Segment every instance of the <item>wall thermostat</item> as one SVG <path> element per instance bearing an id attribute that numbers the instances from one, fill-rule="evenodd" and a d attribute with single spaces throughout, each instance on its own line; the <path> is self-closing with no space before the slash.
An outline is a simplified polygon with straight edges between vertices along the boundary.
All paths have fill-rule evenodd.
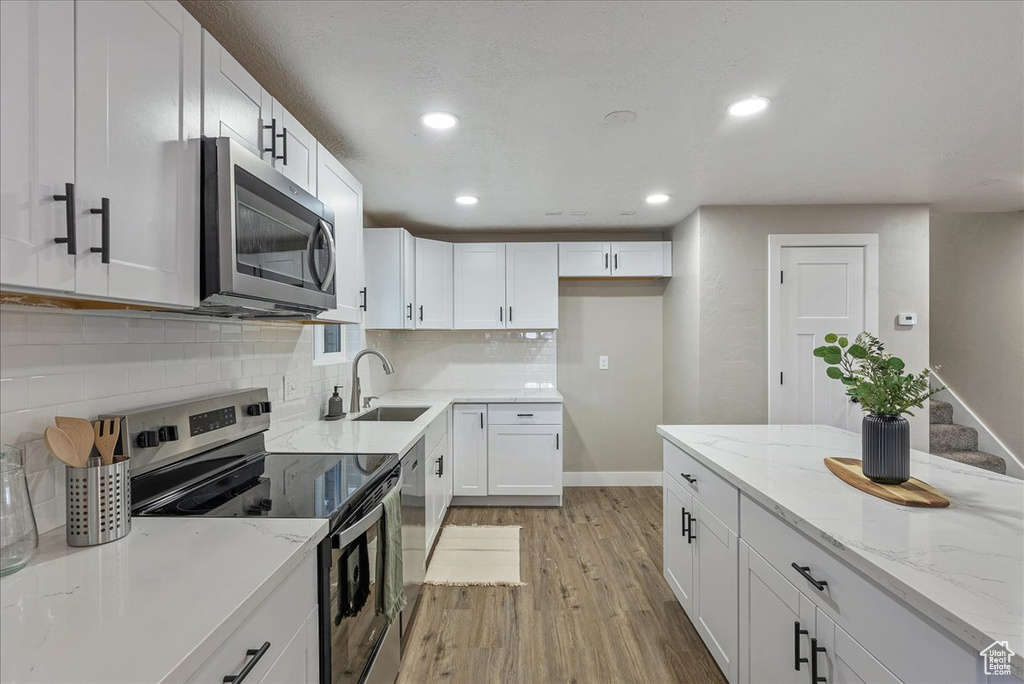
<path id="1" fill-rule="evenodd" d="M 918 321 L 916 313 L 899 313 L 897 319 L 899 325 L 908 326 L 916 325 Z"/>

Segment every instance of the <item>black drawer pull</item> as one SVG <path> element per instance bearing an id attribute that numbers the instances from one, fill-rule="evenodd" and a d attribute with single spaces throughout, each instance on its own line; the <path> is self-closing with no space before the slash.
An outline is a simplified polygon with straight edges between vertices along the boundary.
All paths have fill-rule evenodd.
<path id="1" fill-rule="evenodd" d="M 521 418 L 526 417 L 532 417 L 535 415 L 532 413 L 520 413 L 522 414 L 517 414 L 517 417 Z"/>
<path id="2" fill-rule="evenodd" d="M 252 658 L 237 675 L 228 675 L 223 678 L 223 683 L 228 684 L 239 684 L 253 669 L 260 659 L 264 656 L 272 644 L 268 640 L 258 649 L 247 649 L 246 656 Z"/>
<path id="3" fill-rule="evenodd" d="M 681 473 L 681 476 L 687 481 L 691 484 L 695 484 L 697 480 L 693 477 L 690 475 L 685 473 Z"/>
<path id="4" fill-rule="evenodd" d="M 800 636 L 809 634 L 808 630 L 801 630 L 799 621 L 795 621 L 794 626 L 794 668 L 796 671 L 800 671 L 802 663 L 808 663 L 808 658 L 800 656 Z"/>
<path id="5" fill-rule="evenodd" d="M 794 562 L 790 565 L 795 569 L 819 591 L 823 591 L 827 585 L 827 581 L 815 579 L 810 573 L 810 566 L 801 566 Z"/>
<path id="6" fill-rule="evenodd" d="M 687 515 L 685 507 L 681 507 L 681 525 L 682 527 L 681 532 L 681 536 L 685 537 L 687 534 Z"/>
<path id="7" fill-rule="evenodd" d="M 812 684 L 821 684 L 827 682 L 827 678 L 818 675 L 818 654 L 826 651 L 825 647 L 819 647 L 817 638 L 811 638 L 811 680 Z"/>
<path id="8" fill-rule="evenodd" d="M 367 311 L 367 288 L 365 287 L 360 290 L 362 301 L 360 307 L 364 312 Z"/>
<path id="9" fill-rule="evenodd" d="M 91 247 L 90 252 L 101 254 L 101 262 L 105 264 L 110 264 L 110 198 L 101 198 L 101 208 L 91 208 L 89 213 L 102 215 L 101 222 L 101 247 Z"/>
<path id="10" fill-rule="evenodd" d="M 66 237 L 55 238 L 54 242 L 58 244 L 67 244 L 67 254 L 72 255 L 77 255 L 76 213 L 75 206 L 75 192 L 73 183 L 65 183 L 65 194 L 61 195 L 53 195 L 54 201 L 64 201 L 66 204 L 65 208 L 66 214 Z"/>
<path id="11" fill-rule="evenodd" d="M 407 306 L 407 319 L 411 321 L 412 319 L 413 321 L 413 307 L 412 303 L 408 303 Z"/>
<path id="12" fill-rule="evenodd" d="M 687 512 L 688 523 L 687 536 L 687 540 L 691 545 L 696 538 L 694 522 L 694 518 L 690 512 Z"/>
<path id="13" fill-rule="evenodd" d="M 482 411 L 479 415 L 480 419 L 480 429 L 483 430 L 484 428 L 484 414 Z"/>
<path id="14" fill-rule="evenodd" d="M 424 319 L 424 309 L 423 305 L 419 305 L 419 320 L 421 323 Z"/>

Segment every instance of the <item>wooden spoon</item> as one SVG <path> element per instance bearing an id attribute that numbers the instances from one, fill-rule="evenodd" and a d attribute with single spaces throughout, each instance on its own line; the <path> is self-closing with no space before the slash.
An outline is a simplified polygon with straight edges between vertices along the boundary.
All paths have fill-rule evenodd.
<path id="1" fill-rule="evenodd" d="M 94 444 L 93 426 L 88 420 L 73 417 L 57 416 L 55 420 L 57 427 L 65 432 L 71 439 L 75 447 L 79 462 L 86 463 L 92 452 Z"/>
<path id="2" fill-rule="evenodd" d="M 51 426 L 46 428 L 44 435 L 44 440 L 51 453 L 67 465 L 72 467 L 79 468 L 85 467 L 86 461 L 78 461 L 78 453 L 72 440 L 67 433 L 57 427 Z"/>
<path id="3" fill-rule="evenodd" d="M 98 450 L 101 456 L 103 465 L 111 465 L 113 462 L 114 452 L 119 439 L 120 423 L 119 419 L 106 419 L 93 422 L 95 443 Z"/>

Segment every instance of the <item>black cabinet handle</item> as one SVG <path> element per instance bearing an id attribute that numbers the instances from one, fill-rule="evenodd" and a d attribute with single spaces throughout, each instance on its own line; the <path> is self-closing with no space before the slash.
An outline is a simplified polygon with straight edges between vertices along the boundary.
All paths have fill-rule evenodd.
<path id="1" fill-rule="evenodd" d="M 282 155 L 274 157 L 277 159 L 283 161 L 284 165 L 287 165 L 287 128 L 282 126 L 282 132 L 276 136 L 282 138 Z"/>
<path id="2" fill-rule="evenodd" d="M 359 308 L 360 308 L 365 312 L 367 309 L 367 288 L 365 287 L 360 290 L 361 298 L 362 296 L 362 301 Z"/>
<path id="3" fill-rule="evenodd" d="M 801 566 L 794 562 L 790 565 L 795 569 L 819 591 L 823 591 L 827 585 L 827 581 L 819 580 L 815 579 L 810 573 L 810 566 Z"/>
<path id="4" fill-rule="evenodd" d="M 503 317 L 503 311 L 504 307 L 503 306 L 499 306 L 499 322 L 504 322 Z"/>
<path id="5" fill-rule="evenodd" d="M 802 663 L 808 663 L 808 658 L 800 656 L 800 636 L 809 634 L 808 630 L 801 630 L 799 621 L 794 621 L 794 668 L 796 671 L 800 671 Z"/>
<path id="6" fill-rule="evenodd" d="M 276 126 L 276 118 L 272 118 L 270 126 L 264 125 L 261 127 L 265 130 L 269 129 L 271 131 L 270 136 L 270 148 L 262 147 L 262 152 L 270 152 L 271 156 L 271 159 L 277 159 L 277 152 L 276 141 L 278 136 Z"/>
<path id="7" fill-rule="evenodd" d="M 513 319 L 513 311 L 512 306 L 509 306 L 509 323 L 512 323 Z"/>
<path id="8" fill-rule="evenodd" d="M 607 270 L 609 266 L 609 254 L 605 252 L 604 257 L 604 268 Z"/>
<path id="9" fill-rule="evenodd" d="M 483 430 L 484 428 L 484 415 L 482 411 L 479 415 L 480 419 L 480 429 Z"/>
<path id="10" fill-rule="evenodd" d="M 560 434 L 556 432 L 555 437 L 556 435 L 556 450 L 560 450 Z"/>
<path id="11" fill-rule="evenodd" d="M 440 455 L 435 461 L 437 465 L 437 469 L 435 471 L 435 475 L 440 478 L 443 474 L 443 455 Z"/>
<path id="12" fill-rule="evenodd" d="M 614 270 L 618 270 L 618 254 L 614 254 Z"/>
<path id="13" fill-rule="evenodd" d="M 691 484 L 695 484 L 697 480 L 693 477 L 688 474 L 685 473 L 681 473 L 681 475 L 685 480 Z"/>
<path id="14" fill-rule="evenodd" d="M 407 319 L 409 320 L 413 320 L 413 307 L 412 303 L 408 303 L 407 306 Z"/>
<path id="15" fill-rule="evenodd" d="M 519 414 L 515 414 L 520 418 L 528 417 L 532 417 L 535 415 L 532 413 L 521 413 Z"/>
<path id="16" fill-rule="evenodd" d="M 101 214 L 101 247 L 91 247 L 90 252 L 101 254 L 101 262 L 105 264 L 110 264 L 110 202 L 109 198 L 102 198 L 101 203 L 101 208 L 90 208 L 90 214 Z"/>
<path id="17" fill-rule="evenodd" d="M 681 532 L 681 536 L 687 537 L 688 533 L 688 513 L 685 507 L 681 507 L 681 521 L 682 527 Z"/>
<path id="18" fill-rule="evenodd" d="M 259 649 L 248 649 L 245 654 L 252 659 L 249 661 L 237 675 L 228 675 L 223 678 L 223 683 L 228 684 L 239 684 L 252 670 L 258 662 L 266 653 L 272 644 L 267 640 Z"/>
<path id="19" fill-rule="evenodd" d="M 54 201 L 64 201 L 66 204 L 65 208 L 66 216 L 66 237 L 55 238 L 54 242 L 58 244 L 67 244 L 67 253 L 70 255 L 77 255 L 76 213 L 75 206 L 75 191 L 73 183 L 65 183 L 65 193 L 62 195 L 53 195 Z"/>
<path id="20" fill-rule="evenodd" d="M 692 544 L 696 537 L 694 525 L 694 518 L 690 512 L 687 512 L 688 523 L 687 530 L 687 539 L 688 543 Z"/>
<path id="21" fill-rule="evenodd" d="M 818 654 L 826 651 L 825 647 L 819 647 L 817 638 L 811 638 L 811 656 L 810 660 L 811 670 L 811 680 L 812 684 L 818 684 L 827 682 L 826 677 L 818 676 Z"/>
<path id="22" fill-rule="evenodd" d="M 423 309 L 424 309 L 423 305 L 419 305 L 419 320 L 421 323 L 424 319 L 424 313 Z"/>

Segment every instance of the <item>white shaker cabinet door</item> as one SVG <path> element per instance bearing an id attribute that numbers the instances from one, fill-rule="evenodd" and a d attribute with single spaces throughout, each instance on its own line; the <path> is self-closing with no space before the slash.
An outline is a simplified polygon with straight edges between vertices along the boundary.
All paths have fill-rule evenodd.
<path id="1" fill-rule="evenodd" d="M 402 256 L 401 267 L 401 314 L 400 324 L 394 327 L 408 329 L 415 329 L 416 325 L 415 305 L 416 295 L 416 238 L 406 231 L 402 229 L 401 244 L 401 252 Z"/>
<path id="2" fill-rule="evenodd" d="M 364 325 L 368 329 L 402 329 L 406 320 L 406 309 L 411 314 L 411 302 L 406 306 L 404 281 L 405 275 L 404 264 L 410 257 L 404 252 L 406 231 L 400 228 L 365 229 L 363 236 L 364 279 L 366 290 Z"/>
<path id="3" fill-rule="evenodd" d="M 270 99 L 271 128 L 264 131 L 264 149 L 269 151 L 266 157 L 278 171 L 307 191 L 315 194 L 316 186 L 316 165 L 317 141 L 301 123 L 276 100 L 264 95 L 263 111 L 268 111 L 267 100 Z M 264 125 L 266 125 L 266 117 L 264 113 Z M 273 140 L 268 141 L 267 135 Z"/>
<path id="4" fill-rule="evenodd" d="M 453 444 L 452 453 L 453 494 L 457 496 L 487 496 L 487 404 L 465 404 L 453 406 Z"/>
<path id="5" fill-rule="evenodd" d="M 690 533 L 689 526 L 694 506 L 692 495 L 681 487 L 672 477 L 663 472 L 663 569 L 665 578 L 680 604 L 688 615 L 693 616 L 694 567 L 694 556 L 695 548 Z"/>
<path id="6" fill-rule="evenodd" d="M 451 243 L 420 238 L 415 238 L 415 328 L 420 329 L 453 329 L 453 247 Z"/>
<path id="7" fill-rule="evenodd" d="M 202 33 L 202 50 L 203 72 L 202 80 L 203 102 L 203 135 L 209 137 L 230 137 L 255 155 L 261 156 L 262 150 L 264 113 L 262 109 L 264 94 L 262 86 L 206 30 Z M 265 114 L 269 124 L 270 112 Z"/>
<path id="8" fill-rule="evenodd" d="M 694 609 L 691 617 L 699 633 L 728 680 L 735 683 L 738 674 L 738 597 L 736 589 L 738 573 L 738 536 L 720 520 L 695 499 L 694 506 L 695 510 L 690 522 L 696 536 L 696 588 L 694 592 Z"/>
<path id="9" fill-rule="evenodd" d="M 69 187 L 72 201 L 75 194 L 74 140 L 75 8 L 71 0 L 48 2 L 15 0 L 0 2 L 0 185 L 0 284 L 73 291 L 75 286 L 75 252 L 87 248 L 80 240 L 76 245 L 74 227 L 80 216 L 80 206 L 55 196 L 67 196 Z"/>
<path id="10" fill-rule="evenodd" d="M 739 552 L 739 623 L 740 627 L 739 680 L 742 684 L 759 684 L 763 682 L 782 684 L 807 684 L 810 680 L 809 654 L 815 631 L 815 609 L 812 603 L 755 551 L 741 540 Z"/>
<path id="11" fill-rule="evenodd" d="M 670 266 L 666 271 L 666 262 L 671 260 L 666 258 L 666 250 L 670 248 L 670 243 L 652 241 L 650 242 L 626 242 L 612 243 L 612 269 L 611 274 L 616 277 L 657 277 L 671 275 Z"/>
<path id="12" fill-rule="evenodd" d="M 317 189 L 316 196 L 333 210 L 334 218 L 334 235 L 336 247 L 335 282 L 337 304 L 336 309 L 319 314 L 318 319 L 346 323 L 360 323 L 365 292 L 363 288 L 363 232 L 362 185 L 322 145 L 318 145 L 317 152 L 318 166 L 316 175 Z"/>
<path id="13" fill-rule="evenodd" d="M 201 131 L 201 31 L 198 22 L 177 2 L 94 0 L 76 3 L 76 172 L 78 196 L 84 211 L 79 216 L 79 247 L 76 290 L 82 294 L 179 306 L 198 306 L 198 298 L 199 152 L 198 143 Z"/>
<path id="14" fill-rule="evenodd" d="M 611 275 L 611 244 L 606 242 L 561 242 L 559 246 L 559 277 L 602 277 Z"/>
<path id="15" fill-rule="evenodd" d="M 506 243 L 506 279 L 507 329 L 556 329 L 558 325 L 558 243 Z"/>
<path id="16" fill-rule="evenodd" d="M 471 329 L 499 329 L 505 327 L 505 245 L 501 243 L 456 243 L 454 247 L 454 326 L 456 330 Z"/>
<path id="17" fill-rule="evenodd" d="M 561 425 L 490 425 L 488 437 L 488 495 L 534 495 L 561 496 L 562 490 Z"/>
<path id="18" fill-rule="evenodd" d="M 812 663 L 819 677 L 825 677 L 828 682 L 835 684 L 858 684 L 864 682 L 875 684 L 901 684 L 900 680 L 894 675 L 862 646 L 819 609 L 816 609 L 816 644 L 821 650 L 816 653 L 810 653 L 809 658 L 816 658 L 816 662 Z"/>

